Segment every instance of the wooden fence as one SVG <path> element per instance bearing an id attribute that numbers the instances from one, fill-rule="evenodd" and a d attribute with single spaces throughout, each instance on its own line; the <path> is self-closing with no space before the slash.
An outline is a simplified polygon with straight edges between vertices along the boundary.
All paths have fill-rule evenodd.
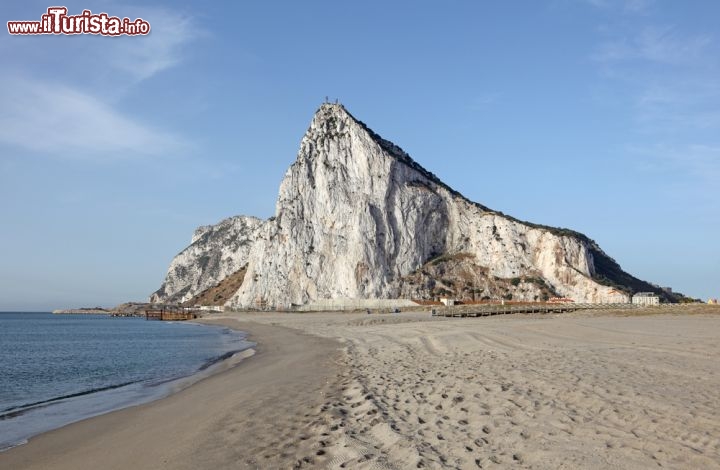
<path id="1" fill-rule="evenodd" d="M 439 307 L 432 310 L 434 316 L 455 317 L 474 317 L 518 313 L 562 313 L 580 310 L 617 309 L 630 309 L 637 308 L 640 306 L 627 303 L 609 304 L 598 304 L 560 303 L 554 304 L 548 303 L 546 304 L 535 304 L 513 305 L 491 304 L 460 305 L 451 307 Z"/>

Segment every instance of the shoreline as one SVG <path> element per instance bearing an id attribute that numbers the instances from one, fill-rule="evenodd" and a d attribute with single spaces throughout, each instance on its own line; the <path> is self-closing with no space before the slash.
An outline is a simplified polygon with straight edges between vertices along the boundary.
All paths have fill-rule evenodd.
<path id="1" fill-rule="evenodd" d="M 319 419 L 321 400 L 333 388 L 336 356 L 339 352 L 339 344 L 331 340 L 311 336 L 288 328 L 244 323 L 235 319 L 206 319 L 197 323 L 228 327 L 248 333 L 246 339 L 256 343 L 252 360 L 234 356 L 218 363 L 205 370 L 206 375 L 161 399 L 90 418 L 35 436 L 26 444 L 11 448 L 0 454 L 0 467 L 19 469 L 94 469 L 101 463 L 104 468 L 203 468 L 213 461 L 213 465 L 222 467 L 237 466 L 239 456 L 253 463 L 263 449 L 294 446 L 295 432 L 287 434 L 283 428 L 296 430 L 310 418 Z M 318 446 L 317 441 L 301 441 L 291 453 L 315 459 L 319 458 L 308 446 Z M 271 406 L 276 417 L 248 422 L 248 414 L 266 414 Z M 207 452 L 219 445 L 219 436 L 234 452 Z M 316 410 L 297 417 L 296 410 L 304 408 Z M 266 426 L 278 426 L 278 432 L 268 432 Z M 263 461 L 273 467 L 273 455 Z M 283 404 L 272 406 L 267 403 L 271 400 Z M 289 453 L 284 452 L 279 458 L 287 460 Z"/>
<path id="2" fill-rule="evenodd" d="M 77 391 L 67 395 L 56 396 L 39 401 L 26 403 L 0 411 L 0 423 L 7 427 L 7 431 L 0 433 L 0 454 L 24 445 L 39 435 L 59 429 L 75 423 L 125 409 L 151 403 L 163 399 L 215 374 L 232 367 L 244 359 L 253 356 L 255 344 L 247 340 L 248 334 L 242 330 L 232 329 L 238 344 L 227 352 L 211 358 L 200 364 L 196 369 L 173 376 L 159 376 L 131 382 L 109 384 L 98 388 Z M 195 323 L 195 326 L 214 328 L 220 336 L 227 327 L 210 323 Z"/>

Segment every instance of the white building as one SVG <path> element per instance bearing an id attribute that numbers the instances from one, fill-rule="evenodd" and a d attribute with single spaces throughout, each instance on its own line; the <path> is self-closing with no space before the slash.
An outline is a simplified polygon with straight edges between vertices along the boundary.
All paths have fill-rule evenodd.
<path id="1" fill-rule="evenodd" d="M 224 306 L 207 306 L 204 305 L 200 306 L 184 307 L 184 310 L 188 311 L 192 311 L 196 310 L 214 312 L 222 312 L 226 309 L 225 308 Z"/>
<path id="2" fill-rule="evenodd" d="M 660 301 L 659 296 L 652 292 L 640 292 L 633 295 L 632 299 L 632 303 L 636 305 L 647 306 L 652 306 L 659 305 Z"/>

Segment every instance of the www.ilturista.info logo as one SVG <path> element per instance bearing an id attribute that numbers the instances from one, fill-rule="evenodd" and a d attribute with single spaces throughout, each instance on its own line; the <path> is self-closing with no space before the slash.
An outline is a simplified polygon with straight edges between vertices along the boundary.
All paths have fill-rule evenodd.
<path id="1" fill-rule="evenodd" d="M 67 7 L 51 7 L 47 9 L 47 14 L 43 14 L 40 21 L 7 21 L 8 32 L 13 35 L 52 34 L 89 34 L 113 36 L 128 35 L 147 35 L 150 31 L 150 24 L 141 18 L 132 21 L 128 18 L 111 17 L 104 13 L 94 14 L 89 10 L 85 10 L 79 15 L 67 16 Z"/>

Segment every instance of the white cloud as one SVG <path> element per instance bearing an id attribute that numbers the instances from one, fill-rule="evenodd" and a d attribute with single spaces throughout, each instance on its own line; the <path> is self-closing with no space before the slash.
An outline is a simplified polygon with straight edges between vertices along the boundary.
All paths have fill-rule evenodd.
<path id="1" fill-rule="evenodd" d="M 600 9 L 607 10 L 616 10 L 629 13 L 642 13 L 648 10 L 655 2 L 655 0 L 582 0 L 583 2 Z"/>
<path id="2" fill-rule="evenodd" d="M 694 144 L 677 144 L 673 145 L 664 143 L 643 147 L 630 147 L 630 152 L 641 157 L 646 169 L 672 173 L 678 178 L 685 176 L 690 177 L 692 181 L 704 181 L 715 187 L 720 178 L 720 145 Z M 716 200 L 720 195 L 715 191 L 706 194 Z M 700 189 L 705 188 L 701 185 Z"/>
<path id="3" fill-rule="evenodd" d="M 667 134 L 682 132 L 689 130 L 706 131 L 720 130 L 720 111 L 717 106 L 720 101 L 720 85 L 710 78 L 685 78 L 657 80 L 657 83 L 649 84 L 637 92 L 634 108 L 636 115 L 636 120 L 643 131 L 660 132 Z"/>
<path id="4" fill-rule="evenodd" d="M 466 106 L 470 111 L 486 110 L 488 106 L 496 103 L 501 98 L 501 94 L 497 92 L 484 92 L 478 94 L 467 102 Z"/>
<path id="5" fill-rule="evenodd" d="M 633 125 L 628 130 L 628 155 L 641 165 L 639 172 L 662 173 L 666 190 L 687 201 L 703 201 L 704 207 L 717 207 L 720 200 L 716 189 L 720 176 L 720 85 L 717 79 L 720 74 L 720 48 L 714 33 L 681 28 L 677 26 L 665 27 L 650 24 L 644 20 L 629 22 L 624 18 L 612 24 L 603 25 L 601 40 L 591 57 L 599 67 L 608 99 L 616 99 L 614 106 L 624 106 Z"/>
<path id="6" fill-rule="evenodd" d="M 146 36 L 139 36 L 115 38 L 108 55 L 108 59 L 111 66 L 138 81 L 147 79 L 158 73 L 177 65 L 183 60 L 184 51 L 190 42 L 194 40 L 203 33 L 199 30 L 190 17 L 184 16 L 167 10 L 149 9 L 133 10 L 136 16 L 141 16 L 151 24 L 151 33 Z"/>
<path id="7" fill-rule="evenodd" d="M 626 11 L 637 12 L 641 12 L 646 10 L 655 3 L 655 0 L 625 0 L 623 3 L 623 7 Z"/>
<path id="8" fill-rule="evenodd" d="M 124 95 L 131 89 L 136 93 L 142 93 L 142 82 L 164 71 L 182 64 L 192 43 L 203 34 L 196 26 L 192 18 L 171 10 L 150 7 L 123 5 L 102 5 L 91 1 L 85 7 L 97 12 L 106 11 L 110 15 L 134 19 L 140 17 L 151 23 L 151 32 L 148 36 L 110 37 L 87 36 L 74 38 L 34 37 L 13 37 L 13 46 L 0 73 L 0 143 L 51 156 L 79 157 L 97 160 L 135 156 L 157 156 L 180 153 L 190 145 L 186 140 L 149 124 L 147 120 L 153 114 L 147 109 L 137 109 L 137 115 L 128 115 L 118 110 Z M 64 58 L 64 62 L 57 62 L 58 57 Z M 146 120 L 138 119 L 141 114 Z"/>
<path id="9" fill-rule="evenodd" d="M 595 60 L 602 62 L 615 62 L 639 60 L 671 65 L 687 65 L 695 63 L 707 55 L 708 48 L 712 43 L 712 38 L 708 35 L 702 35 L 684 36 L 669 28 L 646 27 L 638 34 L 633 37 L 627 37 L 606 42 L 601 45 L 593 56 Z"/>
<path id="10" fill-rule="evenodd" d="M 710 34 L 686 33 L 670 27 L 647 26 L 625 36 L 615 32 L 616 38 L 602 42 L 591 57 L 600 65 L 606 79 L 630 96 L 630 105 L 639 130 L 645 132 L 677 134 L 688 130 L 703 131 L 716 129 L 720 132 L 720 85 L 716 79 L 720 72 L 717 41 Z M 611 34 L 612 30 L 606 30 L 605 34 Z"/>
<path id="11" fill-rule="evenodd" d="M 94 96 L 70 87 L 51 82 L 14 78 L 0 79 L 0 102 L 4 103 L 0 111 L 0 142 L 34 152 L 55 156 L 102 160 L 164 154 L 182 151 L 187 145 L 182 139 L 169 133 L 152 128 L 122 114 Z"/>
<path id="12" fill-rule="evenodd" d="M 153 7 L 116 4 L 111 5 L 90 0 L 83 7 L 97 13 L 103 11 L 112 16 L 127 17 L 131 19 L 142 18 L 150 23 L 152 29 L 148 35 L 110 37 L 87 35 L 72 38 L 49 36 L 0 36 L 0 50 L 3 54 L 5 70 L 35 71 L 41 76 L 47 76 L 49 69 L 37 70 L 37 64 L 51 65 L 54 74 L 77 82 L 90 83 L 98 79 L 108 83 L 106 87 L 126 86 L 128 81 L 134 84 L 183 63 L 192 53 L 192 47 L 198 39 L 209 34 L 200 28 L 194 18 L 175 10 Z M 70 14 L 79 14 L 81 9 L 71 9 Z M 17 18 L 33 19 L 30 15 Z M 87 70 L 93 70 L 93 74 L 87 74 Z"/>

